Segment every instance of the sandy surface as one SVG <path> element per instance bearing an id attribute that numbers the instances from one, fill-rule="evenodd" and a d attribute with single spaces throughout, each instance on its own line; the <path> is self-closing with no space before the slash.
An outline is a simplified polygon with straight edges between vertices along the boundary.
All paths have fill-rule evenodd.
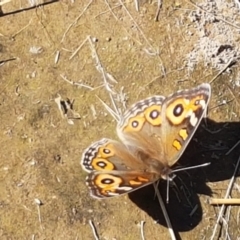
<path id="1" fill-rule="evenodd" d="M 109 95 L 105 86 L 101 70 L 109 74 L 108 80 L 112 91 L 116 92 L 116 100 L 119 108 L 123 109 L 133 103 L 146 97 L 158 94 L 167 95 L 178 90 L 193 87 L 203 82 L 210 82 L 221 70 L 225 70 L 211 83 L 212 93 L 207 121 L 202 123 L 179 163 L 183 165 L 194 165 L 211 161 L 210 167 L 179 173 L 170 189 L 170 202 L 167 207 L 177 239 L 210 239 L 220 208 L 209 205 L 207 200 L 210 196 L 224 198 L 240 152 L 238 147 L 226 155 L 239 139 L 240 134 L 239 117 L 239 70 L 237 63 L 230 68 L 225 68 L 239 58 L 238 48 L 240 23 L 239 10 L 233 3 L 226 4 L 219 0 L 215 3 L 201 4 L 207 12 L 201 10 L 187 1 L 164 1 L 158 22 L 154 20 L 156 14 L 157 6 L 156 2 L 140 1 L 140 11 L 136 11 L 134 1 L 125 1 L 123 6 L 121 1 L 62 1 L 31 8 L 30 2 L 13 0 L 1 6 L 3 13 L 0 17 L 0 107 L 1 118 L 0 133 L 0 239 L 94 239 L 89 220 L 94 223 L 100 239 L 141 239 L 140 226 L 141 221 L 145 221 L 144 230 L 145 239 L 171 239 L 160 207 L 155 197 L 152 185 L 132 193 L 116 198 L 100 201 L 90 198 L 87 188 L 84 183 L 86 175 L 79 164 L 83 150 L 93 142 L 105 137 L 116 139 L 115 127 L 116 123 L 96 96 L 110 105 Z M 239 218 L 239 207 L 233 206 L 227 209 L 224 221 L 228 224 L 218 228 L 216 238 L 224 239 L 227 233 L 232 240 L 240 237 Z M 55 100 L 59 97 L 64 101 L 68 101 L 73 110 L 67 111 L 67 116 L 63 117 Z M 230 197 L 239 198 L 239 182 L 237 178 Z M 162 180 L 159 187 L 161 194 L 166 197 L 166 183 Z M 216 15 L 209 14 L 214 10 Z"/>

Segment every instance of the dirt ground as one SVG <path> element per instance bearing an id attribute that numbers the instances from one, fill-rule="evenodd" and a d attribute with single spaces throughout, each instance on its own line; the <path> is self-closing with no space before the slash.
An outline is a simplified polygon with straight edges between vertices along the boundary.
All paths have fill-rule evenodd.
<path id="1" fill-rule="evenodd" d="M 199 40 L 198 30 L 193 22 L 189 20 L 189 14 L 198 8 L 187 1 L 164 1 L 159 17 L 159 21 L 154 21 L 158 3 L 149 1 L 140 1 L 140 11 L 136 11 L 135 1 L 62 0 L 34 8 L 30 6 L 30 2 L 13 0 L 1 6 L 3 13 L 0 17 L 0 109 L 1 116 L 0 135 L 0 239 L 95 239 L 88 220 L 93 222 L 100 239 L 112 240 L 117 239 L 130 240 L 141 239 L 141 222 L 144 221 L 143 233 L 146 239 L 171 239 L 160 207 L 155 196 L 152 185 L 127 195 L 102 201 L 90 198 L 85 182 L 86 174 L 79 164 L 83 150 L 93 142 L 105 137 L 117 139 L 115 131 L 116 123 L 100 101 L 97 96 L 111 106 L 109 94 L 103 79 L 102 71 L 109 74 L 108 80 L 111 88 L 115 93 L 117 103 L 120 109 L 153 94 L 167 95 L 181 89 L 187 89 L 204 82 L 210 82 L 228 64 L 223 62 L 220 68 L 212 66 L 208 61 L 210 57 L 198 63 L 191 69 L 187 58 Z M 239 146 L 228 152 L 240 139 L 239 110 L 240 103 L 238 62 L 228 69 L 223 72 L 211 83 L 212 91 L 207 121 L 202 123 L 178 164 L 185 166 L 195 165 L 206 162 L 212 162 L 209 167 L 178 173 L 170 190 L 170 202 L 166 206 L 177 239 L 210 239 L 221 207 L 208 204 L 209 197 L 224 198 L 240 154 Z M 240 239 L 239 214 L 239 207 L 235 205 L 227 208 L 223 219 L 219 225 L 214 239 Z M 72 104 L 73 111 L 68 110 L 66 116 L 62 116 L 55 100 L 59 97 Z M 230 196 L 234 198 L 240 198 L 239 182 L 236 178 Z M 235 17 L 234 26 L 228 23 L 229 31 L 224 34 L 229 37 L 240 25 L 239 19 Z M 226 49 L 230 52 L 239 42 L 239 35 L 234 35 L 235 42 L 231 41 Z M 166 195 L 166 181 L 160 181 L 159 189 L 164 199 Z M 210 32 L 217 21 L 203 25 Z M 222 17 L 217 20 L 223 26 Z"/>

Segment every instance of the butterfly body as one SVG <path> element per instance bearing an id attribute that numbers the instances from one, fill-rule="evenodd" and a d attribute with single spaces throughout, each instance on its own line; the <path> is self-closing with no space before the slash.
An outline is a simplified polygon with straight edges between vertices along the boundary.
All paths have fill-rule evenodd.
<path id="1" fill-rule="evenodd" d="M 211 93 L 210 85 L 205 83 L 195 88 L 188 90 L 179 91 L 167 97 L 161 96 L 154 96 L 140 101 L 131 106 L 125 113 L 117 126 L 117 132 L 121 142 L 108 139 L 103 139 L 93 144 L 85 150 L 81 162 L 82 168 L 89 173 L 86 180 L 91 196 L 98 198 L 104 198 L 117 196 L 134 190 L 152 183 L 160 178 L 166 178 L 171 172 L 171 168 L 178 160 L 184 151 L 206 112 Z"/>

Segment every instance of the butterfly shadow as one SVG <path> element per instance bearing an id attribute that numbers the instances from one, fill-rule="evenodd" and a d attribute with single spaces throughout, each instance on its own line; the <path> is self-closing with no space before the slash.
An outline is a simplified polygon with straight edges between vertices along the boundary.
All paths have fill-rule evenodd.
<path id="1" fill-rule="evenodd" d="M 167 188 L 167 182 L 163 180 L 160 181 L 158 188 L 161 194 L 171 222 L 175 232 L 180 232 L 189 231 L 197 226 L 202 219 L 203 213 L 198 194 L 202 194 L 208 196 L 212 196 L 212 191 L 207 184 L 209 182 L 216 182 L 226 180 L 232 177 L 236 163 L 240 154 L 240 147 L 237 147 L 231 151 L 226 155 L 229 151 L 240 139 L 240 122 L 226 122 L 218 123 L 208 119 L 205 122 L 203 121 L 197 131 L 188 147 L 174 168 L 181 166 L 182 167 L 197 165 L 210 162 L 211 164 L 206 167 L 189 170 L 176 173 L 176 176 L 170 184 L 169 193 L 169 202 L 166 204 Z M 154 190 L 153 185 L 148 186 L 143 188 L 129 194 L 129 198 L 140 208 L 153 218 L 156 223 L 166 226 L 166 222 Z M 178 234 L 176 239 L 180 239 Z"/>

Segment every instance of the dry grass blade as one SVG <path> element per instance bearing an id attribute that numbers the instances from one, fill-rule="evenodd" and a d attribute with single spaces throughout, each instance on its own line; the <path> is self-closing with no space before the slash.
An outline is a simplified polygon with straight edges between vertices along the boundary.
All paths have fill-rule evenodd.
<path id="1" fill-rule="evenodd" d="M 70 61 L 80 50 L 83 46 L 88 40 L 88 38 L 86 38 L 80 45 L 73 53 L 69 58 Z"/>
<path id="2" fill-rule="evenodd" d="M 228 67 L 235 63 L 236 63 L 236 59 L 235 58 L 231 58 L 226 64 L 224 68 L 209 82 L 210 84 L 216 80 Z"/>
<path id="3" fill-rule="evenodd" d="M 120 118 L 118 114 L 113 110 L 101 99 L 97 96 L 96 96 L 99 100 L 104 106 L 106 109 L 117 122 L 121 121 L 120 120 Z"/>
<path id="4" fill-rule="evenodd" d="M 107 80 L 107 75 L 102 64 L 101 63 L 100 59 L 98 55 L 92 40 L 90 36 L 88 36 L 88 42 L 89 40 L 90 47 L 92 51 L 92 55 L 96 62 L 96 67 L 98 71 L 102 74 L 104 82 L 105 87 L 108 92 L 112 94 L 116 94 L 111 88 L 111 87 Z"/>
<path id="5" fill-rule="evenodd" d="M 239 156 L 234 172 L 228 187 L 227 191 L 225 195 L 225 199 L 226 199 L 229 197 L 230 191 L 231 193 L 232 188 L 235 178 L 236 173 L 237 173 L 240 161 L 240 156 Z M 211 237 L 211 240 L 213 240 L 216 234 L 217 229 L 218 225 L 222 218 L 223 214 L 225 210 L 225 205 L 222 205 L 221 209 L 220 209 L 218 217 L 216 223 L 214 227 L 213 233 Z"/>

